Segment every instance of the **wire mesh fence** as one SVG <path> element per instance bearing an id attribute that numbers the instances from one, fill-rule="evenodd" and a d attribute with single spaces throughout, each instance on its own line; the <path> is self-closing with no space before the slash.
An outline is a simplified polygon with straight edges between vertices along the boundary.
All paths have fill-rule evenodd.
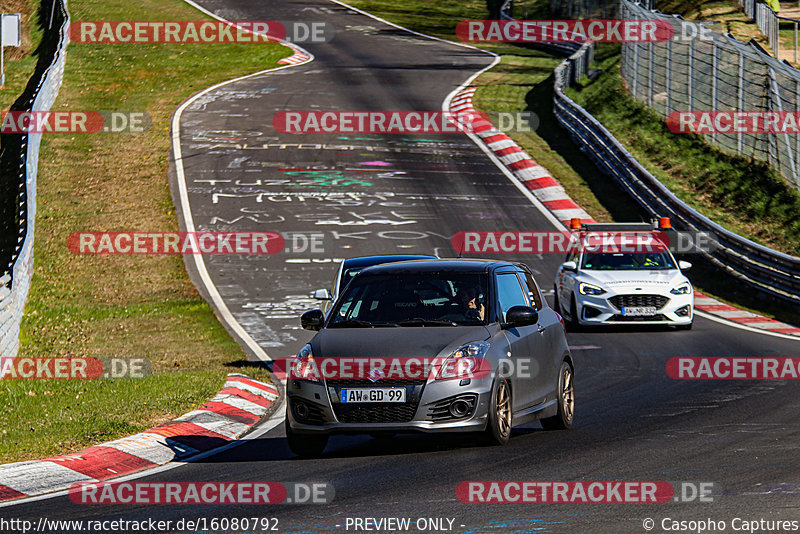
<path id="1" fill-rule="evenodd" d="M 730 36 L 714 32 L 700 24 L 688 23 L 679 17 L 665 15 L 628 0 L 621 0 L 622 18 L 634 20 L 661 20 L 671 23 L 675 32 L 672 39 L 664 42 L 627 42 L 622 45 L 621 72 L 630 94 L 665 117 L 676 111 L 730 111 L 763 113 L 800 111 L 800 71 L 772 57 L 754 42 L 744 43 Z M 766 162 L 778 170 L 796 187 L 800 188 L 800 135 L 790 132 L 784 133 L 772 128 L 758 130 L 732 127 L 730 132 L 718 131 L 702 135 L 724 151 Z"/>

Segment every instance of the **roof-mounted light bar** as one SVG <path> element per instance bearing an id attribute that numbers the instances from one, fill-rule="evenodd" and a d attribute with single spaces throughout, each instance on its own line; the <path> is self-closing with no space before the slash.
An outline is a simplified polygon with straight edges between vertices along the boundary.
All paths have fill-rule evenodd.
<path id="1" fill-rule="evenodd" d="M 570 224 L 570 230 L 577 230 L 591 232 L 650 232 L 654 230 L 672 230 L 671 221 L 669 217 L 661 217 L 657 219 L 653 219 L 650 223 L 582 223 L 580 219 L 576 218 L 571 219 Z"/>

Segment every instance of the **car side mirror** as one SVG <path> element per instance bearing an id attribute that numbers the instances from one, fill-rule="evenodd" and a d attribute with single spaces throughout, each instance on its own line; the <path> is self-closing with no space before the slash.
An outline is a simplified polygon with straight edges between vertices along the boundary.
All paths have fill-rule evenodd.
<path id="1" fill-rule="evenodd" d="M 567 261 L 562 264 L 561 267 L 564 270 L 575 272 L 577 271 L 577 263 L 574 261 Z"/>
<path id="2" fill-rule="evenodd" d="M 305 312 L 301 317 L 301 325 L 303 329 L 315 331 L 321 330 L 325 320 L 324 312 L 318 309 Z"/>
<path id="3" fill-rule="evenodd" d="M 538 323 L 539 313 L 537 309 L 529 306 L 515 306 L 506 311 L 506 322 L 502 325 L 504 329 L 533 325 Z"/>
<path id="4" fill-rule="evenodd" d="M 332 296 L 331 295 L 327 289 L 318 289 L 313 292 L 312 296 L 314 299 L 321 300 L 332 300 Z"/>
<path id="5" fill-rule="evenodd" d="M 692 263 L 685 261 L 682 260 L 678 262 L 679 269 L 683 271 L 691 269 L 692 265 Z"/>

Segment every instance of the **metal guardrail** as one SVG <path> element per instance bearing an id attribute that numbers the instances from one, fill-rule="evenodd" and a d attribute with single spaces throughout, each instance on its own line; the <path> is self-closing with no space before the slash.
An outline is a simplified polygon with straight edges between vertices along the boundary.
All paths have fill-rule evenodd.
<path id="1" fill-rule="evenodd" d="M 33 252 L 34 226 L 36 210 L 36 190 L 39 152 L 42 134 L 29 133 L 25 135 L 19 156 L 20 161 L 18 178 L 23 200 L 19 205 L 19 218 L 20 224 L 18 240 L 10 273 L 0 277 L 0 357 L 15 357 L 19 348 L 19 334 L 23 311 L 30 287 L 33 270 Z M 29 111 L 49 111 L 56 99 L 64 73 L 66 49 L 69 39 L 67 30 L 70 21 L 67 9 L 67 0 L 53 0 L 63 16 L 63 22 L 59 28 L 59 43 L 49 67 L 42 74 L 29 107 Z"/>
<path id="2" fill-rule="evenodd" d="M 712 243 L 710 250 L 701 252 L 711 263 L 750 286 L 767 294 L 800 305 L 800 258 L 779 252 L 753 242 L 723 228 L 698 212 L 677 197 L 635 159 L 602 124 L 565 94 L 564 89 L 586 74 L 591 61 L 594 47 L 593 43 L 587 43 L 555 69 L 554 113 L 560 124 L 567 129 L 580 148 L 606 173 L 613 177 L 651 216 L 670 216 L 679 229 L 706 233 Z"/>

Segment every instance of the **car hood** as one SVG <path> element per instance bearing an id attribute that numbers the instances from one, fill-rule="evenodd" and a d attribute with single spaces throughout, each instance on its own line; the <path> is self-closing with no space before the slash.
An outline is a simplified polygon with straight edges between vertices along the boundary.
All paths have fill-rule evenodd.
<path id="1" fill-rule="evenodd" d="M 415 358 L 445 356 L 469 341 L 488 340 L 491 335 L 491 326 L 423 327 L 350 328 L 327 328 L 320 331 L 311 342 L 314 357 L 402 357 Z"/>
<path id="2" fill-rule="evenodd" d="M 689 280 L 678 270 L 673 270 L 662 270 L 592 271 L 581 271 L 579 279 L 581 281 L 607 288 L 612 290 L 625 289 L 632 287 L 660 291 L 667 291 Z"/>

